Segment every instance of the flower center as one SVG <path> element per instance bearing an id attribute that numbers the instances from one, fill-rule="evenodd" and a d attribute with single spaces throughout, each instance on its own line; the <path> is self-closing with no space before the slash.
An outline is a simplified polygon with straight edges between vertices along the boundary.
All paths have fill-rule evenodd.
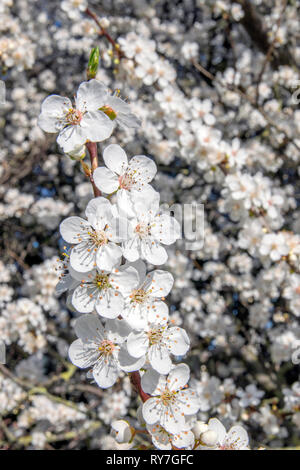
<path id="1" fill-rule="evenodd" d="M 296 294 L 300 295 L 300 284 L 295 290 Z"/>
<path id="2" fill-rule="evenodd" d="M 106 234 L 104 230 L 98 231 L 92 229 L 92 231 L 88 231 L 88 234 L 92 241 L 94 245 L 99 246 L 100 246 L 104 245 L 108 243 L 108 239 Z"/>
<path id="3" fill-rule="evenodd" d="M 109 276 L 108 274 L 102 275 L 104 274 L 97 274 L 95 277 L 94 281 L 93 281 L 96 287 L 100 290 L 105 290 L 112 287 L 110 283 L 109 282 Z"/>
<path id="4" fill-rule="evenodd" d="M 164 405 L 167 406 L 174 403 L 176 399 L 175 400 L 175 396 L 176 392 L 171 392 L 167 387 L 162 394 L 161 396 L 161 400 Z"/>
<path id="5" fill-rule="evenodd" d="M 126 173 L 124 175 L 119 177 L 119 184 L 120 188 L 127 190 L 130 190 L 131 188 L 136 182 L 132 174 Z"/>
<path id="6" fill-rule="evenodd" d="M 149 224 L 141 223 L 135 227 L 135 231 L 139 236 L 141 238 L 147 237 L 150 233 L 150 226 Z"/>
<path id="7" fill-rule="evenodd" d="M 147 334 L 149 339 L 150 346 L 161 343 L 163 338 L 163 334 L 164 328 L 153 328 L 149 330 Z"/>
<path id="8" fill-rule="evenodd" d="M 66 115 L 66 120 L 67 124 L 76 125 L 80 124 L 80 123 L 82 119 L 83 115 L 81 111 L 74 108 L 69 108 L 68 112 Z"/>
<path id="9" fill-rule="evenodd" d="M 108 356 L 112 354 L 115 349 L 115 346 L 113 342 L 108 340 L 103 340 L 100 344 L 98 348 L 98 349 L 102 355 Z"/>
<path id="10" fill-rule="evenodd" d="M 131 300 L 131 302 L 135 302 L 140 304 L 144 302 L 146 299 L 148 295 L 147 292 L 142 289 L 135 289 L 137 290 L 133 290 L 130 296 Z"/>
<path id="11" fill-rule="evenodd" d="M 117 115 L 117 114 L 110 106 L 106 105 L 102 107 L 101 106 L 100 111 L 101 111 L 105 114 L 112 120 L 116 119 Z"/>

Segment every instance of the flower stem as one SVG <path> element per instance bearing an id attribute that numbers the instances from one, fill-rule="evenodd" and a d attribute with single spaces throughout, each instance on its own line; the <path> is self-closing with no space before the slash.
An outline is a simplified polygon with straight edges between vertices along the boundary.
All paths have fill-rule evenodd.
<path id="1" fill-rule="evenodd" d="M 86 145 L 90 155 L 91 167 L 91 171 L 89 176 L 91 183 L 93 187 L 94 196 L 96 197 L 101 196 L 101 192 L 96 186 L 93 177 L 93 173 L 98 166 L 98 159 L 97 144 L 94 142 L 88 142 Z"/>
<path id="2" fill-rule="evenodd" d="M 129 374 L 131 381 L 132 384 L 143 402 L 147 401 L 151 396 L 143 391 L 141 384 L 141 379 L 139 371 L 136 371 Z"/>

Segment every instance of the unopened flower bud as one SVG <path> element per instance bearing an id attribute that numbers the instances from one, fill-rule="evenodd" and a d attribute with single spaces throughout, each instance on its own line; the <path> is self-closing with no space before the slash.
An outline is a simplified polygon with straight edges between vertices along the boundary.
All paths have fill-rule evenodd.
<path id="1" fill-rule="evenodd" d="M 196 439 L 199 439 L 201 434 L 208 430 L 208 425 L 201 421 L 197 421 L 192 429 L 192 431 L 194 434 Z"/>
<path id="2" fill-rule="evenodd" d="M 98 68 L 100 59 L 100 54 L 99 49 L 100 48 L 96 47 L 94 48 L 93 48 L 90 54 L 87 70 L 87 79 L 89 80 L 95 78 L 97 73 Z"/>
<path id="3" fill-rule="evenodd" d="M 109 27 L 110 23 L 109 19 L 107 17 L 103 17 L 99 19 L 100 26 L 105 29 L 107 29 Z"/>
<path id="4" fill-rule="evenodd" d="M 132 429 L 128 422 L 124 420 L 116 420 L 112 422 L 112 434 L 115 439 L 118 443 L 129 443 L 132 438 L 133 434 Z"/>
<path id="5" fill-rule="evenodd" d="M 201 434 L 200 439 L 201 443 L 209 447 L 213 447 L 216 445 L 218 438 L 218 436 L 216 432 L 212 430 L 207 430 Z"/>

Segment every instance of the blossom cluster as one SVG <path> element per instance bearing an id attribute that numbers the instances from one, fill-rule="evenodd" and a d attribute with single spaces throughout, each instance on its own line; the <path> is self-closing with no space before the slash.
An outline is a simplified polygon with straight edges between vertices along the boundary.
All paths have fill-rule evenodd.
<path id="1" fill-rule="evenodd" d="M 43 2 L 1 0 L 0 5 L 0 78 L 6 83 L 6 101 L 0 104 L 0 218 L 2 226 L 0 276 L 0 372 L 1 416 L 14 440 L 0 436 L 0 447 L 59 448 L 133 448 L 152 445 L 145 431 L 151 434 L 155 446 L 191 447 L 206 444 L 223 448 L 236 441 L 236 426 L 242 424 L 255 444 L 273 448 L 297 446 L 300 423 L 299 398 L 300 303 L 299 242 L 299 79 L 300 51 L 298 43 L 297 2 L 251 1 L 252 10 L 261 21 L 261 36 L 253 34 L 255 20 L 243 9 L 247 2 L 184 0 L 171 9 L 168 0 L 101 1 L 71 0 Z M 199 410 L 193 415 L 185 414 L 185 435 L 172 434 L 158 423 L 146 423 L 129 378 L 138 371 L 126 372 L 121 361 L 125 356 L 138 364 L 144 393 L 154 397 L 170 374 L 184 374 L 186 369 L 175 369 L 184 362 L 190 366 L 190 388 L 198 397 Z M 117 379 L 108 390 L 86 382 L 85 373 L 70 364 L 68 352 L 77 324 L 91 316 L 101 324 L 101 337 L 114 333 L 116 326 L 127 324 L 116 344 Z M 204 203 L 204 240 L 189 251 L 181 238 L 169 246 L 155 233 L 159 256 L 148 249 L 148 243 L 133 237 L 143 209 L 153 203 L 155 216 L 161 213 L 157 205 L 189 204 Z M 148 297 L 160 317 L 153 316 L 170 339 L 170 331 L 178 326 L 189 349 L 183 357 L 168 343 L 164 361 L 152 360 L 147 309 L 140 305 L 130 310 L 131 294 L 124 283 L 137 290 L 160 270 L 169 274 L 170 291 L 158 297 Z M 96 252 L 80 251 L 95 220 L 91 212 L 99 202 L 114 233 Z M 92 137 L 99 141 L 101 166 L 93 173 L 97 198 L 83 168 L 90 156 L 84 142 Z M 94 82 L 83 82 L 83 64 L 88 62 L 90 49 L 98 45 L 102 61 Z M 128 190 L 130 166 L 143 155 L 149 156 L 148 176 Z M 62 236 L 70 231 L 66 217 L 82 220 L 74 239 L 65 242 L 56 229 L 61 222 Z M 94 282 L 99 273 L 111 285 L 102 299 Z M 89 83 L 101 85 L 91 101 L 84 98 Z M 58 290 L 57 250 L 65 252 Z M 37 126 L 42 101 L 45 107 L 44 123 L 50 133 Z M 54 93 L 56 106 L 54 115 L 47 107 L 47 96 Z M 76 129 L 76 149 L 69 148 L 69 133 Z M 87 7 L 97 14 L 102 33 L 93 18 L 85 12 Z M 242 429 L 237 429 L 244 448 L 249 445 Z M 122 314 L 110 319 L 112 303 Z M 88 366 L 88 377 L 93 378 L 95 363 Z M 118 169 L 111 165 L 112 155 L 117 155 Z M 68 289 L 67 299 L 54 295 Z M 229 433 L 215 423 L 212 417 L 221 421 Z M 3 342 L 6 346 L 5 366 L 2 359 Z M 61 149 L 73 158 L 61 156 Z"/>

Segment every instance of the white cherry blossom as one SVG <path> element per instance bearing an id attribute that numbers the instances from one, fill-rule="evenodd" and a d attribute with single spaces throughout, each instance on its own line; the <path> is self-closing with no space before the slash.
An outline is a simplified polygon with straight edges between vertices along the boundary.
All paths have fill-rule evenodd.
<path id="1" fill-rule="evenodd" d="M 136 272 L 133 267 L 121 268 L 115 268 L 110 272 L 97 269 L 82 275 L 82 279 L 80 283 L 73 292 L 72 299 L 73 306 L 79 313 L 90 313 L 95 309 L 98 314 L 106 318 L 115 318 L 122 314 L 124 306 L 124 300 L 120 290 L 121 285 L 125 289 L 129 288 L 136 278 Z"/>
<path id="2" fill-rule="evenodd" d="M 178 356 L 183 356 L 189 348 L 190 342 L 185 330 L 179 327 L 169 327 L 166 318 L 161 318 L 158 314 L 153 311 L 150 311 L 147 321 L 147 325 L 143 331 L 134 331 L 130 333 L 127 339 L 127 347 L 129 354 L 135 357 L 144 357 L 148 359 L 152 368 L 161 374 L 168 374 L 172 367 L 171 354 Z"/>
<path id="3" fill-rule="evenodd" d="M 127 225 L 125 220 L 118 216 L 115 206 L 112 206 L 108 200 L 102 197 L 98 197 L 91 200 L 88 204 L 85 213 L 88 220 L 85 220 L 80 217 L 74 216 L 68 218 L 63 221 L 60 226 L 60 231 L 61 235 L 66 242 L 74 245 L 71 250 L 70 257 L 70 264 L 73 269 L 79 272 L 87 272 L 93 270 L 96 266 L 101 270 L 105 270 L 109 271 L 120 262 L 122 254 L 122 249 L 117 243 L 126 238 Z"/>
<path id="4" fill-rule="evenodd" d="M 135 281 L 129 286 L 120 285 L 120 291 L 123 295 L 125 302 L 124 307 L 123 316 L 131 326 L 137 330 L 146 328 L 149 312 L 152 312 L 164 321 L 168 321 L 168 307 L 164 300 L 169 293 L 174 283 L 174 279 L 171 273 L 161 270 L 155 270 L 146 274 L 146 266 L 143 261 L 139 260 L 130 265 L 135 269 L 136 275 Z"/>
<path id="5" fill-rule="evenodd" d="M 152 441 L 156 448 L 163 450 L 170 450 L 175 448 L 182 449 L 182 448 L 190 450 L 194 447 L 195 440 L 193 432 L 189 428 L 191 427 L 185 423 L 181 432 L 174 434 L 167 432 L 162 426 L 158 424 L 146 426 L 149 433 L 151 435 Z"/>
<path id="6" fill-rule="evenodd" d="M 156 194 L 152 199 L 143 201 L 135 211 L 135 216 L 129 219 L 128 228 L 128 239 L 123 244 L 123 255 L 128 261 L 133 262 L 140 258 L 144 259 L 150 263 L 156 265 L 160 265 L 165 263 L 168 257 L 166 249 L 161 244 L 169 245 L 174 243 L 180 236 L 180 226 L 177 220 L 169 215 L 159 210 L 159 197 Z"/>
<path id="7" fill-rule="evenodd" d="M 110 137 L 114 127 L 113 121 L 103 112 L 99 109 L 103 106 L 107 92 L 106 87 L 99 81 L 94 79 L 83 83 L 79 86 L 75 100 L 75 108 L 69 98 L 56 95 L 50 95 L 43 101 L 38 121 L 39 126 L 45 131 L 51 133 L 58 133 L 57 142 L 66 154 L 81 146 L 88 141 L 96 142 L 100 142 Z"/>
<path id="8" fill-rule="evenodd" d="M 106 167 L 99 167 L 94 171 L 93 176 L 96 186 L 103 192 L 109 194 L 117 191 L 117 198 L 118 206 L 130 215 L 134 216 L 133 207 L 134 201 L 142 191 L 143 197 L 147 198 L 149 193 L 154 192 L 154 189 L 147 183 L 151 182 L 155 175 L 157 170 L 155 163 L 149 158 L 142 155 L 133 157 L 129 162 L 125 152 L 118 144 L 112 144 L 104 149 L 103 158 Z"/>
<path id="9" fill-rule="evenodd" d="M 143 359 L 132 358 L 128 353 L 124 343 L 130 330 L 128 324 L 123 320 L 116 319 L 107 321 L 104 328 L 98 317 L 93 314 L 87 314 L 78 318 L 75 324 L 75 331 L 78 339 L 73 342 L 69 349 L 69 356 L 72 363 L 78 367 L 83 368 L 92 368 L 92 375 L 97 384 L 102 388 L 107 388 L 112 386 L 116 381 L 119 376 L 121 371 L 130 372 L 140 369 L 143 365 Z"/>
<path id="10" fill-rule="evenodd" d="M 190 374 L 189 367 L 185 364 L 179 364 L 172 369 L 168 376 L 159 375 L 156 371 L 150 370 L 145 373 L 142 378 L 142 389 L 153 396 L 143 403 L 142 411 L 145 422 L 150 425 L 159 424 L 167 431 L 173 434 L 181 432 L 185 424 L 185 415 L 189 416 L 197 413 L 199 406 L 199 400 L 195 392 L 190 389 L 186 389 L 186 385 L 189 379 Z"/>

